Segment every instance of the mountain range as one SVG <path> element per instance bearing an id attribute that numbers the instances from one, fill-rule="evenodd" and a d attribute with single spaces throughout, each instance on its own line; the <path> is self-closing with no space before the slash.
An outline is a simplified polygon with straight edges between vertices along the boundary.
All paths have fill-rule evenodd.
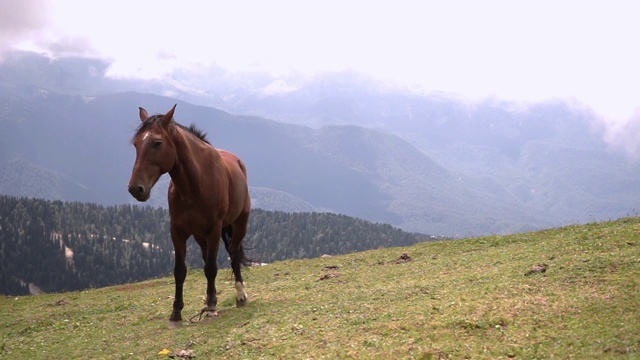
<path id="1" fill-rule="evenodd" d="M 604 126 L 590 109 L 559 101 L 525 105 L 493 100 L 472 103 L 446 94 L 422 94 L 387 86 L 353 73 L 330 74 L 307 81 L 292 79 L 289 83 L 263 75 L 241 80 L 214 68 L 192 73 L 185 71 L 162 81 L 116 79 L 105 76 L 109 63 L 101 59 L 81 58 L 50 59 L 35 53 L 11 53 L 0 64 L 0 194 L 112 204 L 134 203 L 125 189 L 136 153 L 129 141 L 138 122 L 137 109 L 140 105 L 152 113 L 164 113 L 177 103 L 175 120 L 186 125 L 193 123 L 207 132 L 212 145 L 237 153 L 247 165 L 254 208 L 288 211 L 329 211 L 390 224 L 412 231 L 453 237 L 497 233 L 513 233 L 566 224 L 621 217 L 633 213 L 640 198 L 640 166 L 625 155 L 613 150 L 604 139 Z M 165 206 L 168 177 L 163 177 L 154 189 L 150 204 Z"/>

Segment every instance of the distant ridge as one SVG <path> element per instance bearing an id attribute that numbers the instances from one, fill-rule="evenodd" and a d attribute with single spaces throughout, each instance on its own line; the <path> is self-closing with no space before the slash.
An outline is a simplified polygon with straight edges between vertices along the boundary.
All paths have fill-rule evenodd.
<path id="1" fill-rule="evenodd" d="M 105 78 L 108 62 L 87 58 L 52 59 L 25 52 L 8 56 L 0 65 L 0 163 L 22 159 L 22 176 L 3 165 L 0 177 L 8 180 L 2 191 L 8 194 L 23 194 L 33 171 L 51 179 L 52 190 L 33 185 L 34 195 L 111 205 L 133 202 L 125 190 L 135 152 L 128 141 L 138 122 L 136 112 L 141 105 L 153 112 L 163 112 L 177 102 L 176 120 L 187 125 L 193 122 L 206 131 L 214 145 L 237 152 L 248 166 L 250 187 L 261 190 L 253 198 L 258 206 L 286 211 L 311 209 L 338 213 L 401 227 L 406 230 L 452 237 L 521 232 L 580 222 L 619 218 L 635 212 L 640 199 L 640 163 L 616 151 L 604 140 L 605 128 L 601 120 L 587 108 L 559 101 L 523 105 L 492 99 L 472 103 L 441 94 L 417 94 L 406 90 L 381 87 L 349 72 L 325 75 L 281 93 L 263 91 L 273 81 L 230 77 L 213 68 L 207 78 L 188 73 L 174 74 L 175 78 L 164 82 Z M 166 203 L 162 179 L 150 201 L 154 206 Z"/>
<path id="2" fill-rule="evenodd" d="M 267 210 L 289 212 L 315 212 L 320 210 L 302 199 L 281 191 L 271 189 L 263 188 L 250 187 L 250 194 L 252 203 L 252 207 Z"/>
<path id="3" fill-rule="evenodd" d="M 35 165 L 23 159 L 15 159 L 10 161 L 0 162 L 0 194 L 21 197 L 35 197 L 53 200 L 89 199 L 91 194 L 89 189 L 81 184 L 76 183 L 63 174 L 56 171 Z"/>

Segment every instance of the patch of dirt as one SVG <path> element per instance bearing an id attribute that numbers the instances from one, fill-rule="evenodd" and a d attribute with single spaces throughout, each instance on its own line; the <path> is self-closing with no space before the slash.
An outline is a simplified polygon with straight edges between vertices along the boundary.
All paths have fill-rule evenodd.
<path id="1" fill-rule="evenodd" d="M 404 253 L 398 257 L 395 261 L 396 264 L 407 262 L 409 262 L 413 260 L 411 256 L 409 254 L 405 253 Z"/>
<path id="2" fill-rule="evenodd" d="M 615 348 L 609 347 L 604 350 L 605 353 L 611 353 L 619 355 L 626 355 L 636 353 L 638 352 L 638 349 L 635 349 L 631 347 L 619 347 Z"/>
<path id="3" fill-rule="evenodd" d="M 392 261 L 380 261 L 377 263 L 378 265 L 397 264 L 413 261 L 413 259 L 410 255 L 406 253 L 402 253 L 398 258 Z"/>
<path id="4" fill-rule="evenodd" d="M 340 276 L 340 274 L 338 273 L 332 273 L 334 272 L 323 275 L 319 279 L 319 281 L 325 280 L 333 278 L 336 278 Z"/>
<path id="5" fill-rule="evenodd" d="M 64 300 L 65 299 L 61 299 L 53 303 L 48 304 L 51 306 L 63 306 L 68 304 L 69 303 Z"/>
<path id="6" fill-rule="evenodd" d="M 340 276 L 340 273 L 336 272 L 337 271 L 339 267 L 336 265 L 328 265 L 323 268 L 323 271 L 328 272 L 328 273 L 322 276 L 318 279 L 318 281 L 327 280 L 327 279 L 336 278 Z"/>
<path id="7" fill-rule="evenodd" d="M 534 275 L 532 274 L 542 273 L 546 272 L 548 265 L 546 264 L 540 264 L 533 266 L 531 270 L 527 271 L 524 275 L 527 276 Z"/>

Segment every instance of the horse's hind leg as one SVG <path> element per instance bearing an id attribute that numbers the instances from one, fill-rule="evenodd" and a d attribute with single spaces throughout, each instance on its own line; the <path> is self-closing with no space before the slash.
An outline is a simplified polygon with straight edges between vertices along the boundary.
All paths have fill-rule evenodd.
<path id="1" fill-rule="evenodd" d="M 224 238 L 226 236 L 231 238 L 227 248 L 231 261 L 231 266 L 235 277 L 236 299 L 236 306 L 241 307 L 245 306 L 248 300 L 247 294 L 244 289 L 244 283 L 241 272 L 241 267 L 247 261 L 245 255 L 242 241 L 246 233 L 248 218 L 248 214 L 243 216 L 234 223 L 233 227 L 229 226 L 223 232 L 223 238 L 226 246 L 229 240 Z"/>

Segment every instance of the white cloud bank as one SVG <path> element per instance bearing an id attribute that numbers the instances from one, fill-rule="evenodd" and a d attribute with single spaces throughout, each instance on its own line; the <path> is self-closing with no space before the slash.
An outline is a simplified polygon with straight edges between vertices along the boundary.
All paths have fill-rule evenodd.
<path id="1" fill-rule="evenodd" d="M 550 1 L 520 2 L 493 0 L 485 1 L 283 1 L 224 1 L 112 0 L 24 1 L 0 0 L 0 49 L 17 48 L 42 50 L 54 55 L 74 54 L 103 56 L 114 61 L 109 73 L 114 76 L 160 77 L 177 68 L 214 64 L 235 71 L 268 71 L 273 74 L 306 73 L 351 69 L 414 88 L 455 93 L 474 99 L 490 97 L 521 101 L 537 101 L 550 98 L 574 99 L 590 106 L 609 122 L 621 123 L 640 120 L 634 117 L 640 105 L 640 49 L 637 45 L 637 36 L 640 32 L 640 3 L 629 1 Z"/>

